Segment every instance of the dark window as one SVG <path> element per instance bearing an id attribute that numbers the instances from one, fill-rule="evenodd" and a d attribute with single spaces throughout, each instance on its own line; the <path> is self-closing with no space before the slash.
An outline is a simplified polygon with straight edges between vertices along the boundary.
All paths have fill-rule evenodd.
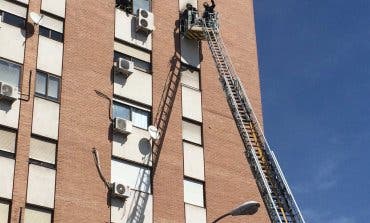
<path id="1" fill-rule="evenodd" d="M 63 34 L 48 28 L 41 26 L 39 26 L 39 33 L 40 35 L 54 40 L 59 42 L 63 42 Z"/>
<path id="2" fill-rule="evenodd" d="M 14 26 L 21 28 L 24 28 L 25 26 L 25 19 L 23 18 L 12 14 L 4 11 L 0 11 L 1 19 L 2 22 Z"/>
<path id="3" fill-rule="evenodd" d="M 149 73 L 151 72 L 151 64 L 145 61 L 138 59 L 134 57 L 129 56 L 125 54 L 121 53 L 115 51 L 114 54 L 114 62 L 118 62 L 118 58 L 123 58 L 134 62 L 134 67 L 139 70 Z"/>
<path id="4" fill-rule="evenodd" d="M 123 104 L 114 101 L 113 106 L 113 118 L 120 117 L 118 118 L 123 118 L 132 121 L 133 125 L 139 128 L 146 129 L 148 128 L 150 117 L 150 112 Z"/>
<path id="5" fill-rule="evenodd" d="M 116 7 L 121 9 L 128 13 L 132 13 L 136 14 L 138 9 L 140 8 L 144 9 L 148 11 L 151 11 L 150 2 L 150 0 L 116 0 Z"/>
<path id="6" fill-rule="evenodd" d="M 36 77 L 36 90 L 35 88 L 36 95 L 46 98 L 56 101 L 59 101 L 60 95 L 60 78 L 43 72 L 38 71 Z"/>

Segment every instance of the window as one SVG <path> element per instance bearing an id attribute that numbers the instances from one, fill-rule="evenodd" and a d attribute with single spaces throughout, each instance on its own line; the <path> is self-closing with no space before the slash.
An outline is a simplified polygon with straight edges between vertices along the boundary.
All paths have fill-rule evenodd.
<path id="1" fill-rule="evenodd" d="M 145 61 L 138 59 L 134 57 L 129 56 L 125 54 L 121 53 L 115 51 L 114 54 L 114 62 L 118 62 L 118 58 L 123 58 L 127 60 L 135 62 L 134 63 L 134 67 L 139 70 L 149 73 L 151 72 L 151 64 Z"/>
<path id="2" fill-rule="evenodd" d="M 1 200 L 0 201 L 0 222 L 4 222 L 4 223 L 8 222 L 9 218 L 10 204 L 9 202 L 4 200 L 5 201 Z"/>
<path id="3" fill-rule="evenodd" d="M 57 170 L 37 165 L 31 163 L 29 166 L 28 178 L 27 195 L 27 203 L 30 204 L 37 205 L 43 207 L 50 208 L 54 208 L 55 181 L 56 171 Z"/>
<path id="4" fill-rule="evenodd" d="M 117 117 L 126 119 L 132 121 L 133 125 L 139 128 L 146 129 L 148 128 L 149 120 L 150 116 L 150 112 L 133 107 L 123 104 L 114 101 L 113 106 L 113 118 Z"/>
<path id="5" fill-rule="evenodd" d="M 24 223 L 51 223 L 52 221 L 52 211 L 44 209 L 45 208 L 35 207 L 31 207 L 30 206 L 25 209 L 24 219 Z"/>
<path id="6" fill-rule="evenodd" d="M 29 156 L 31 159 L 50 164 L 55 165 L 56 151 L 56 144 L 52 142 L 43 140 L 33 137 L 31 137 L 30 145 L 30 149 Z"/>
<path id="7" fill-rule="evenodd" d="M 144 10 L 151 11 L 150 8 L 150 1 L 148 0 L 133 0 L 133 12 L 136 13 L 139 8 L 146 9 Z"/>
<path id="8" fill-rule="evenodd" d="M 199 182 L 194 180 L 188 179 L 184 179 L 184 202 L 190 204 L 196 205 L 197 206 L 204 207 L 204 186 L 203 182 Z"/>
<path id="9" fill-rule="evenodd" d="M 60 85 L 60 78 L 43 72 L 37 72 L 36 79 L 36 95 L 50 99 L 59 101 Z"/>
<path id="10" fill-rule="evenodd" d="M 127 12 L 128 13 L 133 13 L 135 14 L 139 8 L 146 9 L 144 10 L 151 11 L 150 6 L 150 1 L 148 0 L 116 0 L 116 7 L 117 7 Z"/>
<path id="11" fill-rule="evenodd" d="M 183 140 L 194 143 L 200 145 L 202 145 L 202 126 L 198 124 L 195 124 L 195 123 L 183 120 L 182 125 L 183 136 Z"/>
<path id="12" fill-rule="evenodd" d="M 3 23 L 7 23 L 8 24 L 16 27 L 23 28 L 25 27 L 25 19 L 23 18 L 12 14 L 4 11 L 0 11 L 0 18 Z"/>
<path id="13" fill-rule="evenodd" d="M 0 59 L 0 82 L 5 82 L 14 86 L 18 86 L 19 84 L 21 70 L 21 66 L 17 64 L 11 63 Z"/>
<path id="14" fill-rule="evenodd" d="M 15 152 L 15 148 L 16 134 L 15 132 L 6 130 L 4 129 L 0 129 L 0 150 L 8 152 L 13 153 Z"/>
<path id="15" fill-rule="evenodd" d="M 53 30 L 42 26 L 39 26 L 39 34 L 42 36 L 52 39 L 56 41 L 63 42 L 63 34 L 59 32 Z"/>

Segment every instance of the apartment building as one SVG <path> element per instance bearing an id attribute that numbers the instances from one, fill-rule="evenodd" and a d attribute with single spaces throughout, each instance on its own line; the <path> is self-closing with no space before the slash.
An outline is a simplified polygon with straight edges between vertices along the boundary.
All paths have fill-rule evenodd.
<path id="1" fill-rule="evenodd" d="M 122 222 L 180 222 L 195 223 L 210 222 L 243 202 L 250 200 L 258 201 L 262 206 L 254 216 L 229 217 L 225 222 L 271 222 L 249 164 L 244 155 L 244 147 L 226 100 L 213 59 L 206 43 L 186 38 L 179 31 L 179 19 L 186 4 L 190 3 L 201 11 L 203 2 L 195 0 L 132 0 L 131 4 L 124 7 L 117 6 L 115 1 L 57 0 L 0 0 L 0 185 L 0 223 L 17 222 L 31 223 Z M 241 79 L 245 86 L 258 117 L 262 121 L 255 32 L 252 0 L 231 2 L 227 1 L 217 1 L 222 36 Z M 101 178 L 92 151 L 94 147 L 98 151 L 101 174 L 113 188 L 109 190 Z M 159 130 L 158 138 L 151 137 L 148 126 L 156 126 Z"/>

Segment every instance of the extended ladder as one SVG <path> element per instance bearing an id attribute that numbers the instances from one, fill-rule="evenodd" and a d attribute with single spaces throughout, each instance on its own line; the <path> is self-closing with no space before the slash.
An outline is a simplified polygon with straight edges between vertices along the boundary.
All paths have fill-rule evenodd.
<path id="1" fill-rule="evenodd" d="M 217 20 L 217 15 L 213 15 L 208 21 L 202 19 L 202 23 L 204 34 L 207 40 L 219 73 L 219 79 L 226 94 L 227 100 L 238 128 L 245 147 L 245 153 L 257 182 L 260 191 L 268 211 L 272 223 L 305 223 L 303 217 L 278 163 L 273 152 L 270 148 L 261 128 L 250 102 L 240 80 L 235 71 L 219 32 Z"/>

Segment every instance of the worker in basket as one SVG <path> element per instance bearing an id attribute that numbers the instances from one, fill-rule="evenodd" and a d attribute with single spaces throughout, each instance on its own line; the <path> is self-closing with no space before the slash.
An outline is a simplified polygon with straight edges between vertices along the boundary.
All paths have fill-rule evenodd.
<path id="1" fill-rule="evenodd" d="M 197 15 L 197 10 L 196 8 L 191 5 L 193 4 L 187 3 L 186 6 L 185 11 L 184 9 L 183 15 L 184 19 L 188 21 L 188 23 L 193 24 L 195 21 L 195 19 Z"/>
<path id="2" fill-rule="evenodd" d="M 204 8 L 203 18 L 207 21 L 210 19 L 211 15 L 215 14 L 214 13 L 214 9 L 216 5 L 215 4 L 214 0 L 211 0 L 212 5 L 208 5 L 210 4 L 208 2 L 204 2 L 203 4 Z"/>

